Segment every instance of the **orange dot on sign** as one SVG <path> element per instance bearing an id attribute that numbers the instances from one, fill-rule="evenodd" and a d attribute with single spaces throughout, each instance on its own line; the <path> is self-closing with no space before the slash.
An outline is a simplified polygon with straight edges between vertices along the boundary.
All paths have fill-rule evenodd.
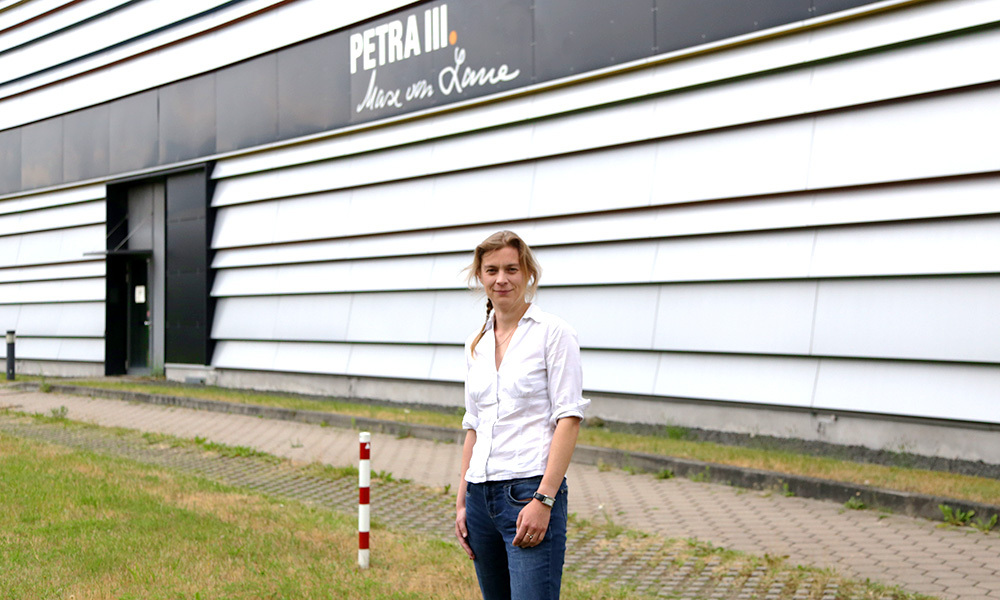
<path id="1" fill-rule="evenodd" d="M 452 30 L 449 35 L 449 42 L 451 45 L 455 45 L 457 41 L 457 32 L 454 30 Z"/>

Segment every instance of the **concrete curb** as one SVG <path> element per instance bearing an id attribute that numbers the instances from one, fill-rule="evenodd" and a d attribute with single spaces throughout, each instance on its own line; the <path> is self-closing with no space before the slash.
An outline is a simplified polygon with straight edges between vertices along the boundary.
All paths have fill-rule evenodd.
<path id="1" fill-rule="evenodd" d="M 995 514 L 1000 514 L 1000 506 L 928 495 L 897 491 L 830 480 L 679 458 L 580 445 L 574 453 L 573 461 L 580 464 L 609 466 L 654 474 L 669 472 L 673 476 L 757 490 L 770 490 L 796 496 L 844 503 L 853 498 L 870 508 L 884 508 L 898 514 L 935 520 L 944 519 L 938 505 L 946 505 L 962 511 L 974 511 L 978 517 L 986 519 Z M 465 438 L 464 431 L 450 428 L 341 415 L 316 411 L 290 409 L 203 399 L 66 385 L 47 384 L 47 392 L 87 396 L 250 416 L 364 430 L 405 437 L 462 444 Z M 12 387 L 37 390 L 42 386 L 34 383 L 22 383 Z"/>

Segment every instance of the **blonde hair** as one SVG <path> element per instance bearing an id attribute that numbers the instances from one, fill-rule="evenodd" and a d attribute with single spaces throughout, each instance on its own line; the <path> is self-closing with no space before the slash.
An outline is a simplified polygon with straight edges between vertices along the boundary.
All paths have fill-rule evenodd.
<path id="1" fill-rule="evenodd" d="M 520 266 L 526 275 L 526 299 L 532 298 L 537 291 L 541 274 L 541 268 L 530 247 L 514 232 L 506 230 L 494 233 L 488 237 L 475 248 L 473 261 L 466 269 L 469 288 L 478 289 L 480 284 L 479 275 L 482 265 L 483 258 L 487 253 L 509 247 L 516 249 L 518 253 Z M 486 319 L 479 333 L 472 343 L 469 352 L 474 355 L 476 347 L 485 333 L 491 312 L 493 308 L 491 300 L 487 299 L 486 308 Z"/>

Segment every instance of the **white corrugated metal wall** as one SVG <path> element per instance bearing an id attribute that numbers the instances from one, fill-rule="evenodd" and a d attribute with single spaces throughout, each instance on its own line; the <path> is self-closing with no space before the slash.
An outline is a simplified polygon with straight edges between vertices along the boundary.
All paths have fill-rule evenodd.
<path id="1" fill-rule="evenodd" d="M 104 356 L 104 328 L 105 264 L 102 256 L 85 256 L 86 252 L 103 249 L 104 240 L 104 186 L 87 186 L 69 190 L 0 201 L 0 325 L 6 330 L 15 330 L 18 335 L 16 354 L 18 358 L 79 363 L 76 367 L 62 368 L 57 372 L 72 373 L 104 373 L 99 366 Z"/>
<path id="2" fill-rule="evenodd" d="M 473 244 L 500 227 L 514 228 L 536 247 L 545 270 L 538 303 L 575 324 L 584 348 L 587 390 L 622 399 L 622 409 L 603 403 L 608 415 L 625 419 L 639 397 L 652 421 L 670 421 L 669 399 L 1000 423 L 1000 311 L 996 311 L 1000 261 L 1000 110 L 1000 63 L 983 58 L 1000 55 L 1000 1 L 911 2 L 855 20 L 826 19 L 823 25 L 711 48 L 609 70 L 608 75 L 512 94 L 504 101 L 467 107 L 259 151 L 222 156 L 216 170 L 215 288 L 215 368 L 453 382 L 462 379 L 461 341 L 482 321 L 482 302 L 464 289 L 461 273 Z M 103 264 L 81 256 L 103 247 L 103 186 L 95 183 L 0 200 L 0 313 L 24 335 L 19 356 L 100 363 L 103 359 Z M 50 53 L 52 68 L 32 77 L 8 71 L 0 88 L 0 129 L 194 74 L 259 52 L 261 19 L 248 21 L 60 85 L 59 53 Z M 285 16 L 274 48 L 316 34 L 314 20 Z M 386 2 L 344 17 L 345 24 L 402 4 Z M 239 15 L 225 13 L 184 25 L 198 30 Z M 321 10 L 317 1 L 288 4 L 288 15 Z M 241 12 L 274 3 L 237 4 Z M 115 50 L 139 53 L 139 42 Z M 93 59 L 113 63 L 111 52 Z"/>
<path id="3" fill-rule="evenodd" d="M 999 16 L 962 2 L 934 3 L 730 48 L 440 116 L 222 161 L 217 166 L 215 261 L 217 367 L 450 381 L 462 380 L 461 343 L 482 320 L 481 302 L 464 290 L 461 272 L 475 243 L 499 227 L 513 227 L 537 248 L 545 272 L 538 302 L 577 326 L 584 349 L 588 391 L 992 422 L 1000 422 L 1000 312 L 994 308 L 1000 289 L 999 140 L 1000 65 L 981 58 L 1000 54 L 1000 28 L 972 29 Z"/>

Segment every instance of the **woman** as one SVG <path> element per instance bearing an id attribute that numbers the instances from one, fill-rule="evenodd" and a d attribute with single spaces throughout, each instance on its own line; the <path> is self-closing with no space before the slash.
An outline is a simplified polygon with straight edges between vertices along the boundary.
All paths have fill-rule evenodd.
<path id="1" fill-rule="evenodd" d="M 463 427 L 467 430 L 462 459 L 462 478 L 456 502 L 456 536 L 474 563 L 484 599 L 557 599 L 559 595 L 566 540 L 567 488 L 564 477 L 573 453 L 583 413 L 590 401 L 583 399 L 579 344 L 575 333 L 565 322 L 529 303 L 539 284 L 540 268 L 529 247 L 514 232 L 502 231 L 489 237 L 476 248 L 469 276 L 470 284 L 482 285 L 487 297 L 487 318 L 481 330 L 466 342 L 467 370 Z"/>

